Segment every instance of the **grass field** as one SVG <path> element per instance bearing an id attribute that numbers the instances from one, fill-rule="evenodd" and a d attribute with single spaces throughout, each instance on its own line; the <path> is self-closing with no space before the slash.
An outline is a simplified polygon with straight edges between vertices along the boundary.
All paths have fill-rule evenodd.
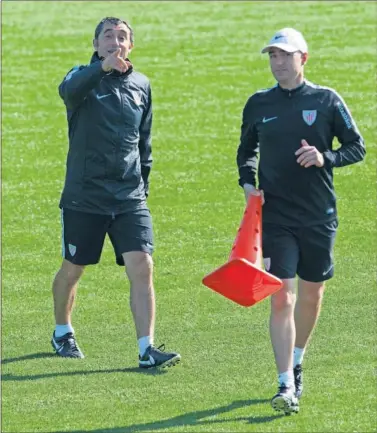
<path id="1" fill-rule="evenodd" d="M 376 2 L 39 2 L 4 1 L 2 11 L 2 432 L 94 432 L 371 432 L 377 430 L 375 238 L 376 64 Z M 276 389 L 276 374 L 268 332 L 269 301 L 265 301 L 247 310 L 217 295 L 201 284 L 202 277 L 226 261 L 245 207 L 235 162 L 242 109 L 250 93 L 273 84 L 266 58 L 258 52 L 278 27 L 295 26 L 306 35 L 312 54 L 306 72 L 309 80 L 337 89 L 346 100 L 364 136 L 368 154 L 365 162 L 335 171 L 340 223 L 335 254 L 336 277 L 328 283 L 322 314 L 304 363 L 306 387 L 299 415 L 285 418 L 273 412 L 268 402 Z M 60 218 L 58 203 L 64 178 L 67 143 L 65 112 L 56 88 L 71 66 L 87 63 L 91 55 L 91 42 L 96 22 L 108 15 L 122 16 L 133 24 L 137 44 L 131 57 L 136 67 L 150 77 L 154 94 L 154 160 L 149 203 L 154 219 L 156 243 L 155 280 L 158 307 L 156 341 L 182 353 L 183 363 L 165 374 L 149 374 L 138 371 L 135 332 L 128 305 L 129 291 L 123 270 L 115 265 L 111 245 L 107 241 L 100 264 L 87 270 L 80 285 L 73 322 L 85 361 L 53 358 L 49 342 L 54 325 L 50 284 L 60 264 Z"/>

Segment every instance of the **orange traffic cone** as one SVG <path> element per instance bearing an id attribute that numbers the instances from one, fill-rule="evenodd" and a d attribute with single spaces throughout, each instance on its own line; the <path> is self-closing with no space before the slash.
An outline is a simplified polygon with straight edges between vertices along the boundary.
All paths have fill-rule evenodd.
<path id="1" fill-rule="evenodd" d="M 261 196 L 250 195 L 247 204 L 242 220 L 227 263 L 204 277 L 203 284 L 231 300 L 243 306 L 251 306 L 269 296 L 282 288 L 282 281 L 278 278 L 267 272 L 262 269 L 261 232 L 261 224 L 262 200 Z"/>

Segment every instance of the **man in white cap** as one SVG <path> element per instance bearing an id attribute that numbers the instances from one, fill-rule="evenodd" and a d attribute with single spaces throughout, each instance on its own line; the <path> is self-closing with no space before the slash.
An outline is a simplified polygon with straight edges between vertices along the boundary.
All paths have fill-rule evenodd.
<path id="1" fill-rule="evenodd" d="M 304 79 L 304 66 L 308 59 L 308 46 L 301 33 L 291 28 L 284 28 L 276 33 L 261 53 L 269 53 L 271 71 L 277 82 L 274 87 L 256 92 L 249 98 L 243 111 L 240 143 L 237 154 L 237 161 L 239 172 L 239 184 L 243 187 L 246 197 L 250 194 L 263 195 L 263 253 L 265 269 L 283 280 L 283 288 L 271 296 L 270 334 L 278 373 L 279 388 L 271 403 L 273 408 L 288 414 L 299 411 L 299 399 L 303 391 L 302 363 L 305 350 L 319 315 L 326 281 L 334 275 L 333 249 L 338 222 L 333 181 L 333 168 L 345 166 L 362 160 L 365 155 L 364 141 L 343 99 L 333 89 L 313 84 Z M 341 146 L 334 151 L 332 140 L 336 137 Z M 296 276 L 298 276 L 298 296 L 296 304 Z M 258 170 L 258 190 L 256 179 Z"/>

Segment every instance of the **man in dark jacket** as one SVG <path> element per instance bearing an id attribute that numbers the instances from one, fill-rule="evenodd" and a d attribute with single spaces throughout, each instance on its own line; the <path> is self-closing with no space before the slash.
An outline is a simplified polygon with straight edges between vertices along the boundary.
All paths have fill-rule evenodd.
<path id="1" fill-rule="evenodd" d="M 98 263 L 106 234 L 108 234 L 114 248 L 117 263 L 125 267 L 130 283 L 130 300 L 139 346 L 139 366 L 143 368 L 171 366 L 180 361 L 180 354 L 164 352 L 163 347 L 154 348 L 155 303 L 152 272 L 153 233 L 151 216 L 146 201 L 149 188 L 149 175 L 152 163 L 151 148 L 152 104 L 150 82 L 144 75 L 135 71 L 128 57 L 133 45 L 133 30 L 127 22 L 111 17 L 102 20 L 96 28 L 93 44 L 95 49 L 90 65 L 74 67 L 66 76 L 59 87 L 59 93 L 66 106 L 69 131 L 69 144 L 65 183 L 60 203 L 63 231 L 63 263 L 54 280 L 53 287 L 56 326 L 51 343 L 56 353 L 61 357 L 80 358 L 84 357 L 76 341 L 71 321 L 71 316 L 77 285 L 86 265 Z"/>
<path id="2" fill-rule="evenodd" d="M 250 97 L 244 109 L 240 143 L 237 156 L 240 184 L 244 189 L 246 197 L 250 194 L 263 194 L 263 253 L 265 269 L 283 280 L 283 288 L 271 297 L 270 334 L 279 376 L 279 390 L 272 400 L 272 408 L 288 413 L 299 411 L 298 400 L 301 396 L 303 389 L 302 363 L 304 352 L 319 315 L 326 280 L 333 276 L 333 249 L 337 225 L 336 200 L 333 183 L 333 168 L 345 166 L 362 160 L 366 154 L 363 139 L 343 99 L 332 89 L 313 84 L 304 79 L 304 66 L 308 58 L 307 44 L 301 33 L 291 28 L 286 28 L 277 32 L 261 53 L 269 53 L 271 70 L 278 84 L 270 89 L 261 90 Z M 332 149 L 335 136 L 341 145 L 337 150 Z M 298 275 L 298 297 L 296 305 L 295 276 Z M 259 184 L 256 190 L 256 175 L 259 155 L 258 178 Z"/>

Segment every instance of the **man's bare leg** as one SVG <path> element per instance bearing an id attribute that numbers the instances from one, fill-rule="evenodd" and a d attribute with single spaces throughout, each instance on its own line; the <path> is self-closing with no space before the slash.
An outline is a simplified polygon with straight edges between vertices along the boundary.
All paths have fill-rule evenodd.
<path id="1" fill-rule="evenodd" d="M 84 266 L 75 265 L 64 259 L 61 267 L 54 278 L 53 287 L 54 310 L 56 327 L 51 342 L 55 351 L 59 356 L 75 358 L 82 358 L 84 357 L 73 336 L 74 332 L 71 322 L 71 316 L 77 289 L 77 285 L 80 278 L 84 271 Z"/>

